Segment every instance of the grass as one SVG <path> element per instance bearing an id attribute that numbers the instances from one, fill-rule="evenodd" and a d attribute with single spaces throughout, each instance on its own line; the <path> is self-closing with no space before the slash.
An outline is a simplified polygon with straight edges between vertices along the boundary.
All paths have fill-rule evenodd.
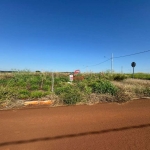
<path id="1" fill-rule="evenodd" d="M 150 74 L 148 73 L 135 73 L 134 76 L 135 79 L 141 79 L 150 80 Z M 132 78 L 132 74 L 128 74 L 129 77 Z"/>
<path id="2" fill-rule="evenodd" d="M 32 100 L 46 97 L 52 99 L 56 99 L 57 103 L 61 103 L 66 105 L 70 105 L 78 103 L 85 103 L 108 102 L 124 102 L 136 97 L 138 98 L 146 96 L 150 96 L 150 81 L 149 74 L 145 74 L 141 73 L 135 74 L 136 79 L 132 79 L 130 74 L 122 74 L 114 73 L 112 74 L 108 72 L 102 73 L 86 73 L 78 75 L 78 79 L 80 79 L 68 84 L 69 80 L 69 73 L 54 73 L 54 79 L 55 77 L 54 86 L 54 92 L 51 92 L 52 82 L 52 73 L 50 72 L 40 73 L 42 72 L 35 72 L 35 73 L 27 71 L 17 71 L 19 72 L 8 73 L 4 73 L 0 74 L 0 104 L 7 102 L 14 102 L 18 100 Z"/>
<path id="3" fill-rule="evenodd" d="M 120 91 L 124 91 L 125 94 L 129 96 L 127 97 L 133 98 L 148 97 L 150 96 L 150 82 L 149 80 L 133 79 L 129 78 L 125 80 L 124 80 L 121 82 L 112 81 L 112 83 L 118 87 L 120 89 L 122 90 Z"/>
<path id="4" fill-rule="evenodd" d="M 0 84 L 2 85 L 0 86 L 1 90 L 0 95 L 1 95 L 0 99 L 1 101 L 4 100 L 23 99 L 26 99 L 39 98 L 48 94 L 50 94 L 50 88 L 51 78 L 46 77 L 50 75 L 46 74 L 36 73 L 27 72 L 21 71 L 23 72 L 17 72 L 7 75 L 1 75 Z"/>

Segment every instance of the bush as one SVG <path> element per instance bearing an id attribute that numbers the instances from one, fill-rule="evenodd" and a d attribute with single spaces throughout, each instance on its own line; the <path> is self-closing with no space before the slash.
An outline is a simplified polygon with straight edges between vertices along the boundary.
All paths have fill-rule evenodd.
<path id="1" fill-rule="evenodd" d="M 86 94 L 91 94 L 92 93 L 92 89 L 88 84 L 87 82 L 83 81 L 82 82 L 78 82 L 76 85 L 78 89 L 79 88 L 80 91 Z"/>
<path id="2" fill-rule="evenodd" d="M 64 85 L 60 84 L 62 85 L 60 87 L 56 87 L 55 89 L 55 93 L 58 95 L 60 95 L 62 93 L 69 93 L 72 87 L 73 86 L 68 84 L 67 86 L 66 84 Z"/>
<path id="3" fill-rule="evenodd" d="M 101 80 L 103 79 L 96 81 L 90 84 L 92 85 L 90 85 L 92 89 L 93 94 L 94 93 L 105 94 L 105 93 L 113 95 L 115 95 L 117 91 L 117 87 L 114 86 L 111 82 L 107 80 Z"/>
<path id="4" fill-rule="evenodd" d="M 75 104 L 78 102 L 80 102 L 82 98 L 81 93 L 78 91 L 71 90 L 70 93 L 63 93 L 59 96 L 63 99 L 63 103 L 66 104 L 70 105 Z"/>
<path id="5" fill-rule="evenodd" d="M 9 100 L 16 99 L 18 95 L 18 93 L 17 89 L 10 87 L 0 87 L 0 101 L 7 100 Z"/>
<path id="6" fill-rule="evenodd" d="M 38 90 L 40 88 L 39 85 L 33 84 L 30 86 L 30 90 Z"/>
<path id="7" fill-rule="evenodd" d="M 126 90 L 122 88 L 118 89 L 118 90 L 114 98 L 114 102 L 122 103 L 128 101 L 132 98 L 132 94 L 131 96 L 130 93 L 126 92 Z"/>
<path id="8" fill-rule="evenodd" d="M 150 87 L 147 87 L 143 89 L 144 96 L 150 96 Z"/>
<path id="9" fill-rule="evenodd" d="M 76 104 L 76 103 L 81 101 L 82 97 L 82 94 L 79 89 L 76 85 L 68 84 L 63 85 L 65 86 L 59 87 L 58 87 L 55 89 L 55 93 L 60 96 L 60 97 L 62 100 L 64 104 L 68 104 L 68 105 L 72 104 Z"/>
<path id="10" fill-rule="evenodd" d="M 50 85 L 44 85 L 42 89 L 45 91 L 50 91 Z"/>
<path id="11" fill-rule="evenodd" d="M 114 74 L 113 77 L 114 80 L 119 81 L 126 79 L 127 79 L 127 76 L 123 74 Z"/>
<path id="12" fill-rule="evenodd" d="M 48 95 L 48 92 L 38 91 L 33 91 L 30 93 L 30 97 L 33 98 L 40 98 L 44 96 Z"/>
<path id="13" fill-rule="evenodd" d="M 16 96 L 20 99 L 25 99 L 30 97 L 30 92 L 28 90 L 24 89 L 22 90 L 21 90 L 18 92 L 18 96 Z"/>

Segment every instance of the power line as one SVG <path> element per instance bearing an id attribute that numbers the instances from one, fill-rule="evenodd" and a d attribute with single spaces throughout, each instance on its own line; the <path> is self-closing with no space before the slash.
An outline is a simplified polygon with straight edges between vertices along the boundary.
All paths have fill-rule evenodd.
<path id="1" fill-rule="evenodd" d="M 110 58 L 100 63 L 90 66 L 91 67 L 99 65 L 108 61 L 112 59 Z"/>
<path id="2" fill-rule="evenodd" d="M 112 59 L 111 58 L 109 59 L 108 59 L 100 63 L 93 65 L 84 67 L 83 69 L 85 69 L 87 67 L 91 67 L 99 65 L 108 61 Z"/>
<path id="3" fill-rule="evenodd" d="M 114 57 L 113 58 L 113 59 L 116 58 L 129 57 L 130 56 L 139 54 L 149 52 L 150 50 L 146 50 L 148 51 L 144 51 L 136 53 L 125 55 Z M 89 67 L 93 67 L 99 65 L 108 61 L 112 59 L 112 57 L 104 61 L 94 65 L 89 66 Z"/>
<path id="4" fill-rule="evenodd" d="M 146 50 L 148 51 L 144 51 L 136 53 L 126 55 L 115 57 L 112 58 L 117 58 L 126 57 L 139 54 L 149 52 L 150 50 Z"/>

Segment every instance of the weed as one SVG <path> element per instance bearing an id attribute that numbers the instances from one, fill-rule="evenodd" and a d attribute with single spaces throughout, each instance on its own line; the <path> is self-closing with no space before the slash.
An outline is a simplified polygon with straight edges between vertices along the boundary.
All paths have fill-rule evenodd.
<path id="1" fill-rule="evenodd" d="M 113 80 L 117 81 L 121 81 L 125 79 L 127 79 L 127 75 L 123 74 L 113 74 Z"/>
<path id="2" fill-rule="evenodd" d="M 94 93 L 105 94 L 107 93 L 108 94 L 115 95 L 117 91 L 117 89 L 110 81 L 106 80 L 99 80 L 97 81 L 90 84 L 90 85 L 92 89 L 93 94 Z"/>
<path id="3" fill-rule="evenodd" d="M 0 75 L 0 103 L 7 101 L 11 101 L 19 99 L 30 99 L 39 98 L 52 95 L 53 93 L 57 98 L 57 102 L 61 100 L 63 101 L 63 103 L 68 105 L 75 104 L 79 102 L 98 102 L 103 101 L 112 102 L 110 101 L 121 102 L 126 101 L 134 97 L 150 96 L 150 80 L 131 79 L 129 75 L 113 73 L 113 74 L 108 71 L 101 73 L 87 73 L 81 74 L 77 76 L 79 80 L 73 81 L 71 84 L 67 83 L 69 80 L 69 73 L 53 73 L 55 78 L 54 83 L 54 92 L 52 93 L 50 92 L 52 84 L 52 73 L 44 73 L 38 72 L 34 73 L 27 71 L 15 71 L 17 72 L 6 74 Z M 150 74 L 145 74 L 139 73 L 135 74 L 135 78 L 150 79 Z M 83 77 L 81 81 L 79 77 Z"/>
<path id="4" fill-rule="evenodd" d="M 18 98 L 21 99 L 26 99 L 30 97 L 30 92 L 28 90 L 24 89 L 22 91 L 21 89 L 18 93 Z"/>
<path id="5" fill-rule="evenodd" d="M 40 98 L 44 96 L 48 95 L 48 92 L 38 91 L 33 91 L 30 93 L 30 97 L 33 98 Z"/>

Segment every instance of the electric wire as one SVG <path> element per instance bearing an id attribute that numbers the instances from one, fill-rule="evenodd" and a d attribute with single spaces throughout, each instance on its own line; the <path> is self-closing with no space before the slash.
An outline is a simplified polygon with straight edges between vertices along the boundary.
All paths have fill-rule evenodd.
<path id="1" fill-rule="evenodd" d="M 90 66 L 91 67 L 99 65 L 108 61 L 112 59 L 110 58 L 106 60 L 97 64 Z"/>
<path id="2" fill-rule="evenodd" d="M 112 58 L 117 58 L 126 57 L 139 54 L 149 52 L 150 50 L 146 50 L 148 51 L 144 51 L 136 53 L 126 55 L 115 57 Z"/>
<path id="3" fill-rule="evenodd" d="M 140 54 L 143 53 L 149 52 L 150 50 L 145 50 L 147 51 L 144 51 L 136 53 L 125 55 L 114 57 L 113 58 L 114 59 L 122 58 L 123 57 L 127 57 Z M 104 63 L 112 59 L 112 58 L 112 57 L 104 61 L 94 65 L 93 65 L 87 67 L 93 67 Z"/>

